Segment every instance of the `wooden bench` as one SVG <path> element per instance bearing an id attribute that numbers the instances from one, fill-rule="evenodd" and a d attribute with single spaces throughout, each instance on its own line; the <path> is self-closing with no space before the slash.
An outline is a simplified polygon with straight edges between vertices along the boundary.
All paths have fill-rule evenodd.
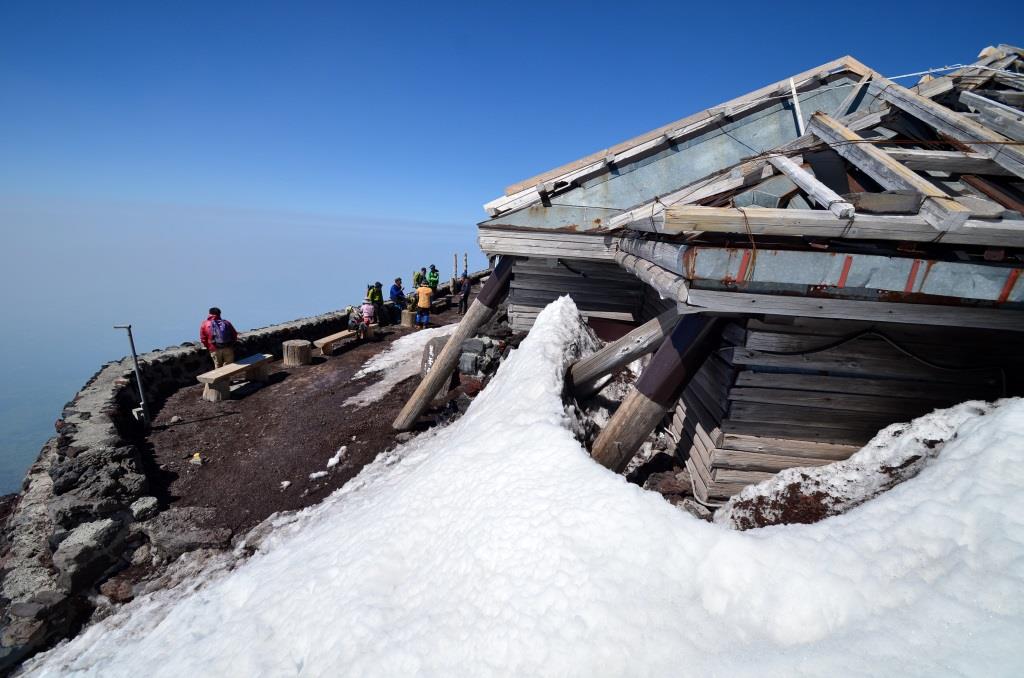
<path id="1" fill-rule="evenodd" d="M 269 374 L 269 364 L 274 356 L 270 354 L 255 354 L 235 362 L 199 375 L 196 380 L 204 384 L 203 399 L 212 402 L 218 402 L 229 398 L 231 382 L 237 379 L 243 379 L 249 381 L 265 381 Z"/>
<path id="2" fill-rule="evenodd" d="M 357 334 L 355 330 L 345 330 L 314 341 L 313 344 L 318 352 L 318 355 L 325 356 L 333 352 L 341 342 L 353 337 Z M 374 323 L 369 326 L 367 338 L 372 338 L 379 327 L 379 323 Z"/>

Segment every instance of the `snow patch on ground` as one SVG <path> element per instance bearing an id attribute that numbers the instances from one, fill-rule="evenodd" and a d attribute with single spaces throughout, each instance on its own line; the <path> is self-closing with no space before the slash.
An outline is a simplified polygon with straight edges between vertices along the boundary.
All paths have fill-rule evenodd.
<path id="1" fill-rule="evenodd" d="M 328 460 L 327 464 L 327 468 L 331 468 L 335 466 L 340 462 L 347 451 L 347 446 L 341 446 L 332 457 Z"/>
<path id="2" fill-rule="evenodd" d="M 383 372 L 381 380 L 371 385 L 346 400 L 343 405 L 361 408 L 378 401 L 388 394 L 395 385 L 419 373 L 421 357 L 425 346 L 432 338 L 450 335 L 458 325 L 452 324 L 414 332 L 396 340 L 384 351 L 368 360 L 353 377 L 353 381 L 378 372 Z"/>
<path id="3" fill-rule="evenodd" d="M 565 367 L 588 343 L 572 301 L 563 297 L 541 312 L 531 333 L 463 416 L 447 428 L 430 431 L 381 456 L 354 480 L 316 507 L 269 521 L 238 547 L 255 553 L 232 569 L 195 575 L 205 586 L 186 586 L 140 598 L 29 665 L 29 675 L 163 676 L 198 675 L 473 675 L 575 676 L 1018 675 L 1023 665 L 1018 648 L 1024 625 L 1024 400 L 1005 400 L 986 415 L 971 415 L 952 423 L 957 433 L 917 476 L 847 513 L 813 525 L 789 525 L 739 532 L 698 520 L 594 463 L 571 435 L 561 397 Z"/>
<path id="4" fill-rule="evenodd" d="M 329 472 L 323 471 L 319 471 L 308 474 L 309 480 L 316 480 L 327 476 Z"/>

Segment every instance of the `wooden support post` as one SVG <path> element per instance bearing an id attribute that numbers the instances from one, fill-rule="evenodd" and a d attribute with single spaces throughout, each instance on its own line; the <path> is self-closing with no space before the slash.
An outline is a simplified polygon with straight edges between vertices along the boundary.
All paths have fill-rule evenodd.
<path id="1" fill-rule="evenodd" d="M 670 336 L 662 342 L 654 357 L 638 380 L 635 387 L 623 401 L 593 444 L 592 457 L 599 463 L 616 472 L 624 470 L 639 448 L 658 424 L 711 352 L 721 332 L 721 323 L 718 319 L 696 314 L 681 316 Z"/>
<path id="2" fill-rule="evenodd" d="M 675 325 L 678 317 L 678 309 L 672 309 L 641 325 L 624 336 L 591 355 L 576 361 L 567 372 L 576 398 L 581 400 L 590 397 L 599 390 L 599 383 L 602 378 L 613 373 L 633 361 L 656 350 Z"/>
<path id="3" fill-rule="evenodd" d="M 970 215 L 970 210 L 942 191 L 933 184 L 901 164 L 842 124 L 825 114 L 818 112 L 811 117 L 809 131 L 830 145 L 837 153 L 862 170 L 886 189 L 912 190 L 926 196 L 921 208 L 921 215 L 936 229 L 944 231 L 962 226 Z"/>
<path id="4" fill-rule="evenodd" d="M 507 294 L 512 275 L 513 257 L 502 257 L 480 292 L 434 362 L 429 372 L 422 380 L 414 393 L 392 424 L 394 429 L 402 431 L 411 429 L 439 389 L 445 384 L 457 365 L 463 341 L 471 337 L 479 327 L 488 321 Z"/>
<path id="5" fill-rule="evenodd" d="M 797 90 L 795 84 L 794 79 L 790 77 L 789 83 L 794 106 L 794 113 L 796 120 L 797 129 L 799 136 L 803 136 L 805 133 L 805 127 L 802 117 L 802 113 Z"/>
<path id="6" fill-rule="evenodd" d="M 311 361 L 311 356 L 312 346 L 310 341 L 306 340 L 289 340 L 282 343 L 283 365 L 286 367 L 292 367 L 309 364 Z"/>
<path id="7" fill-rule="evenodd" d="M 814 201 L 840 218 L 846 219 L 853 218 L 855 211 L 853 205 L 842 198 L 837 193 L 821 182 L 808 172 L 785 156 L 769 156 L 769 163 L 780 171 L 807 193 Z"/>

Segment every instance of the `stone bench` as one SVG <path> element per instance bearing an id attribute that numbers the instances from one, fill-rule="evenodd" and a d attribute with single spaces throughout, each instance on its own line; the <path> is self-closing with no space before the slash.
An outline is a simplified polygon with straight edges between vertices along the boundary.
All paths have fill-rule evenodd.
<path id="1" fill-rule="evenodd" d="M 356 330 L 345 330 L 343 331 L 329 335 L 313 342 L 314 346 L 321 356 L 329 355 L 342 342 L 357 335 Z M 374 323 L 369 326 L 367 338 L 372 338 L 379 327 L 379 323 Z"/>
<path id="2" fill-rule="evenodd" d="M 269 365 L 273 358 L 273 354 L 255 354 L 235 362 L 199 375 L 196 380 L 204 384 L 203 399 L 212 402 L 221 401 L 230 398 L 230 387 L 233 380 L 243 379 L 247 381 L 265 381 L 269 375 Z"/>

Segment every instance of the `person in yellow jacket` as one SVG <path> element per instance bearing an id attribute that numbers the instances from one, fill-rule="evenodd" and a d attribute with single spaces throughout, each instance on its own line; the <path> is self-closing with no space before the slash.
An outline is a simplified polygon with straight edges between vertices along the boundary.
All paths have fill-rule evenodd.
<path id="1" fill-rule="evenodd" d="M 425 328 L 428 326 L 430 318 L 431 302 L 433 294 L 433 290 L 429 285 L 425 279 L 416 290 L 417 301 L 417 305 L 415 321 L 418 327 Z"/>

